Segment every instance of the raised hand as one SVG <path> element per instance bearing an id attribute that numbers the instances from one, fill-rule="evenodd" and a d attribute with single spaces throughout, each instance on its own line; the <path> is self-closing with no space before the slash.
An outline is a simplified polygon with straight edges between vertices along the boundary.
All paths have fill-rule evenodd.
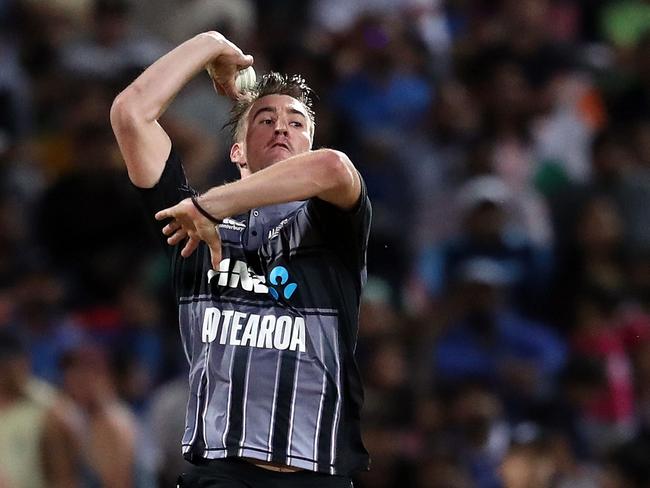
<path id="1" fill-rule="evenodd" d="M 221 259 L 221 239 L 217 227 L 197 210 L 189 197 L 173 206 L 162 210 L 155 214 L 155 220 L 173 219 L 161 230 L 167 238 L 167 243 L 173 246 L 187 239 L 180 256 L 187 258 L 196 250 L 201 241 L 205 241 L 210 250 L 212 267 L 218 270 Z"/>
<path id="2" fill-rule="evenodd" d="M 244 55 L 242 51 L 234 44 L 222 35 L 216 32 L 210 32 L 205 34 L 214 38 L 223 44 L 223 48 L 219 55 L 212 60 L 206 65 L 206 69 L 212 80 L 215 89 L 219 94 L 235 99 L 241 95 L 236 86 L 235 81 L 238 71 L 253 64 L 253 57 L 249 55 Z"/>

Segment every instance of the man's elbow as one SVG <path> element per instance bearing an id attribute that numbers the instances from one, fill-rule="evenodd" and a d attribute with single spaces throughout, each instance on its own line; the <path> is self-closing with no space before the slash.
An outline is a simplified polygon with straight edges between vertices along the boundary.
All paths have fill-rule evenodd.
<path id="1" fill-rule="evenodd" d="M 342 152 L 325 148 L 321 167 L 323 184 L 320 186 L 325 190 L 320 193 L 319 197 L 340 207 L 346 209 L 351 208 L 357 203 L 360 192 L 360 180 L 356 169 L 348 157 Z"/>
<path id="2" fill-rule="evenodd" d="M 325 172 L 328 185 L 330 190 L 344 190 L 352 188 L 355 183 L 356 170 L 350 160 L 345 153 L 330 149 L 325 149 Z"/>
<path id="3" fill-rule="evenodd" d="M 123 91 L 113 101 L 110 111 L 110 120 L 113 130 L 117 133 L 136 124 L 137 118 L 137 111 L 133 104 L 130 96 Z"/>
<path id="4" fill-rule="evenodd" d="M 139 96 L 137 88 L 132 85 L 117 95 L 112 104 L 110 111 L 110 118 L 111 124 L 115 132 L 126 130 L 136 127 L 147 122 L 146 114 L 138 102 Z"/>

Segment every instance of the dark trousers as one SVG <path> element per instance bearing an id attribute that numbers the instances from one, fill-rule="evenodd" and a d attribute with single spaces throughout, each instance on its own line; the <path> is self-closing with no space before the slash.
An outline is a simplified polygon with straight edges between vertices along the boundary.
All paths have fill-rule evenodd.
<path id="1" fill-rule="evenodd" d="M 182 488 L 353 488 L 352 482 L 350 478 L 343 476 L 335 476 L 311 471 L 283 472 L 278 472 L 265 469 L 238 458 L 228 458 L 208 461 L 201 465 L 192 466 L 178 478 L 178 486 Z"/>

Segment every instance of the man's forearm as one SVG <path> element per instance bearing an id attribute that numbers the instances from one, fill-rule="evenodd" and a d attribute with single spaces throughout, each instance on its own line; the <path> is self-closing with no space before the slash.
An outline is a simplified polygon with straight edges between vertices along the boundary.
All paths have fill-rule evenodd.
<path id="1" fill-rule="evenodd" d="M 158 119 L 181 89 L 200 71 L 205 67 L 207 63 L 218 56 L 223 49 L 224 39 L 217 33 L 202 33 L 190 39 L 163 56 L 146 69 L 142 74 L 123 91 L 120 97 L 127 99 L 132 111 L 134 111 L 147 122 L 152 122 Z"/>
<path id="2" fill-rule="evenodd" d="M 181 251 L 181 256 L 188 257 L 196 250 L 200 242 L 204 241 L 209 247 L 213 269 L 218 269 L 221 258 L 221 240 L 213 222 L 214 218 L 221 219 L 242 213 L 253 208 L 316 197 L 344 209 L 351 209 L 358 200 L 361 192 L 361 183 L 358 173 L 345 154 L 329 149 L 323 149 L 304 153 L 276 163 L 236 182 L 214 188 L 198 198 L 199 206 L 210 214 L 212 218 L 207 217 L 195 207 L 196 201 L 192 201 L 188 198 L 171 207 L 158 211 L 154 217 L 158 220 L 170 219 L 162 230 L 167 237 L 168 244 L 173 245 L 186 241 Z"/>
<path id="3" fill-rule="evenodd" d="M 322 149 L 298 155 L 272 165 L 245 178 L 222 186 L 213 188 L 200 197 L 200 205 L 216 218 L 222 218 L 238 214 L 253 208 L 269 205 L 318 197 L 342 208 L 350 208 L 357 202 L 360 191 L 360 183 L 356 170 L 344 154 L 330 149 Z"/>

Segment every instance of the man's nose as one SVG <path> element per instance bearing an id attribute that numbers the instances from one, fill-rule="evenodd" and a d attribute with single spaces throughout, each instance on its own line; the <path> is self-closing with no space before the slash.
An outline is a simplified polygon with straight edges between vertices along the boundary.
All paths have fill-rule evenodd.
<path id="1" fill-rule="evenodd" d="M 285 134 L 285 136 L 288 132 L 288 126 L 285 121 L 280 118 L 278 118 L 275 124 L 274 132 L 277 134 Z"/>

